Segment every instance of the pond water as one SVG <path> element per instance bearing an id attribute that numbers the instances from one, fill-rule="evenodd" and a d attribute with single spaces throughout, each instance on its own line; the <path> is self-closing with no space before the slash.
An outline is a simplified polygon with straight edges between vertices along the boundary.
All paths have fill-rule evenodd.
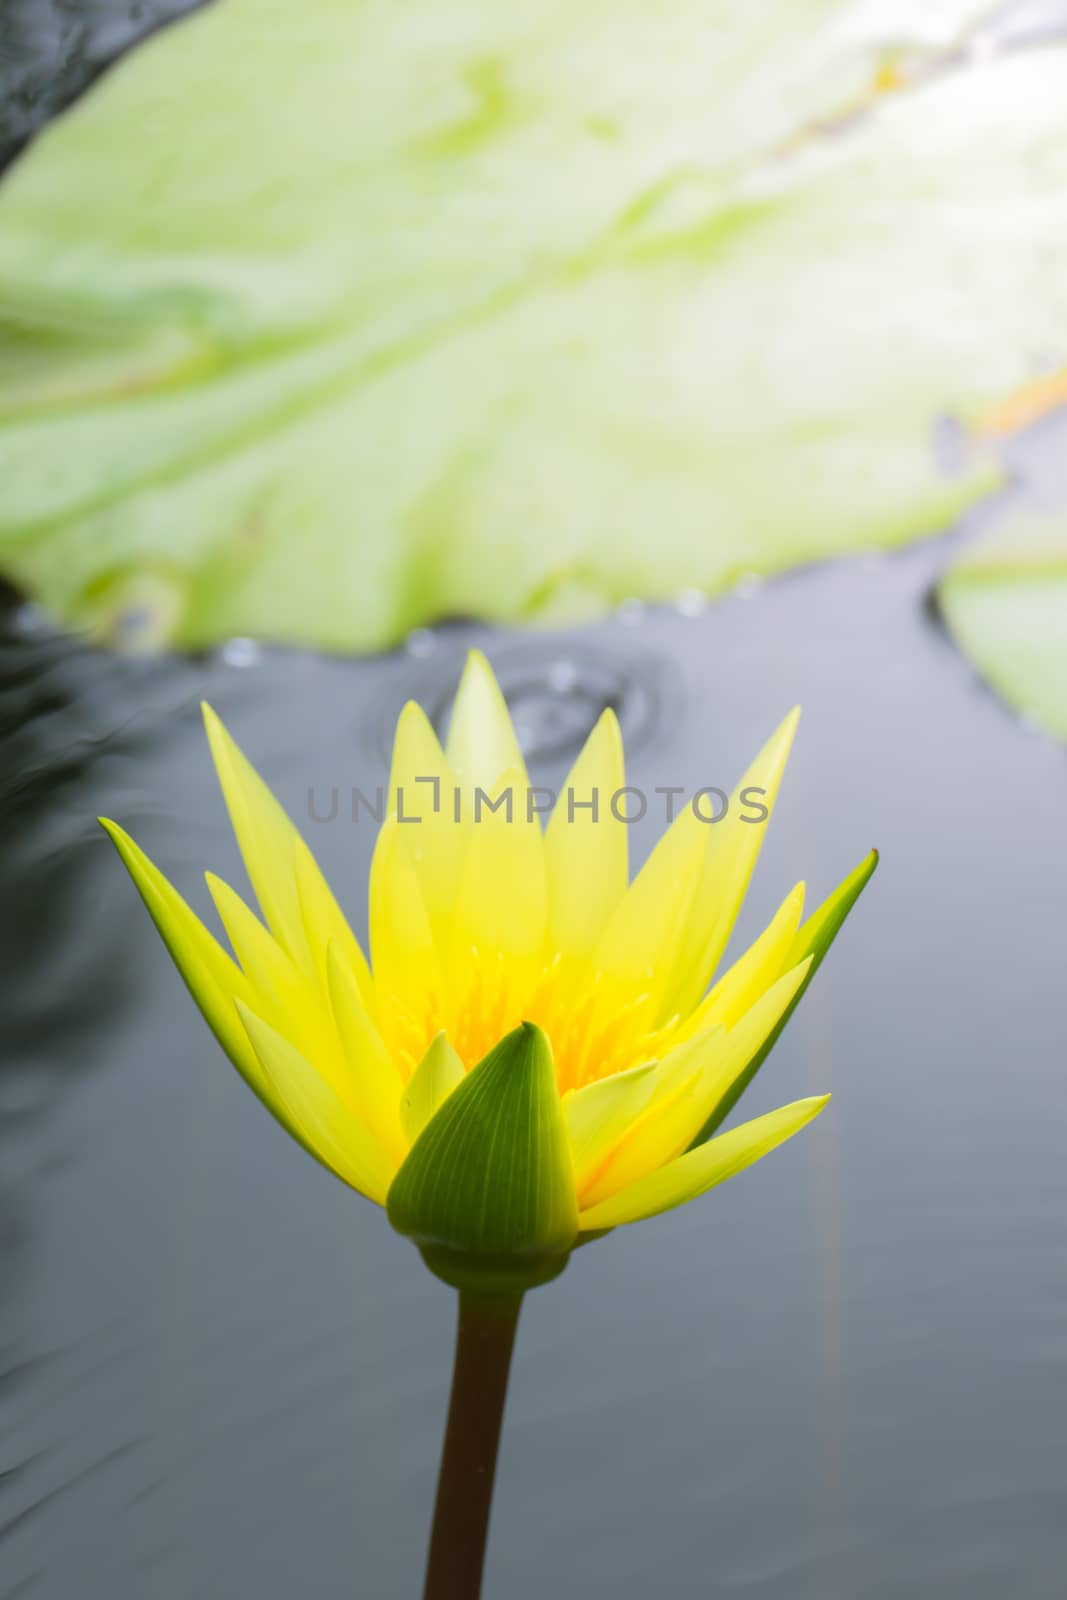
<path id="1" fill-rule="evenodd" d="M 485 646 L 514 702 L 536 782 L 555 783 L 600 703 L 618 704 L 637 785 L 729 786 L 763 737 L 797 699 L 806 715 L 737 941 L 754 932 L 798 877 L 820 898 L 876 843 L 884 864 L 744 1105 L 747 1116 L 804 1093 L 833 1090 L 833 1106 L 805 1136 L 701 1202 L 583 1249 L 559 1281 L 529 1297 L 520 1329 L 488 1563 L 486 1596 L 741 1596 L 754 1600 L 1051 1600 L 1067 1571 L 1067 1247 L 1064 930 L 1067 895 L 1067 753 L 1008 714 L 977 682 L 924 601 L 950 547 L 943 540 L 742 590 L 717 605 L 624 611 L 581 631 L 523 636 L 458 625 L 421 633 L 390 657 L 344 662 L 237 642 L 197 661 L 122 662 L 50 633 L 33 610 L 12 601 L 0 630 L 0 862 L 4 988 L 0 1123 L 0 1600 L 291 1600 L 292 1594 L 412 1598 L 420 1582 L 451 1360 L 452 1299 L 381 1217 L 310 1163 L 256 1104 L 205 1031 L 95 817 L 121 820 L 203 912 L 205 867 L 244 884 L 199 722 L 198 699 L 209 697 L 301 825 L 361 934 L 373 823 L 351 821 L 343 797 L 385 781 L 388 729 L 407 695 L 444 707 L 470 642 Z M 632 834 L 640 858 L 660 827 L 652 813 Z"/>
<path id="2" fill-rule="evenodd" d="M 455 680 L 467 641 L 484 642 L 548 756 L 533 761 L 534 781 L 558 782 L 576 714 L 568 685 L 586 678 L 622 700 L 635 784 L 728 784 L 792 700 L 805 704 L 801 735 L 739 934 L 752 931 L 800 876 L 821 896 L 876 842 L 884 865 L 745 1104 L 755 1112 L 808 1091 L 834 1090 L 829 1114 L 775 1158 L 692 1207 L 603 1240 L 526 1304 L 502 1456 L 487 1594 L 837 1596 L 1047 1600 L 1067 1565 L 1067 1453 L 1058 1403 L 1067 1375 L 1063 912 L 1067 899 L 1065 752 L 1012 719 L 978 684 L 921 605 L 944 545 L 802 575 L 697 613 L 635 611 L 579 633 L 525 638 L 456 627 L 417 638 L 416 651 L 359 663 L 242 648 L 202 662 L 123 664 L 37 630 L 34 614 L 12 609 L 2 652 L 5 1058 L 0 1087 L 4 1476 L 0 1483 L 0 1594 L 46 1600 L 282 1596 L 416 1594 L 450 1367 L 451 1298 L 372 1209 L 318 1171 L 256 1105 L 204 1030 L 94 816 L 120 818 L 202 909 L 205 866 L 243 881 L 201 732 L 196 702 L 206 692 L 305 830 L 359 927 L 373 824 L 308 820 L 308 798 L 384 782 L 383 727 L 409 692 L 435 703 Z M 659 823 L 633 834 L 642 854 Z"/>

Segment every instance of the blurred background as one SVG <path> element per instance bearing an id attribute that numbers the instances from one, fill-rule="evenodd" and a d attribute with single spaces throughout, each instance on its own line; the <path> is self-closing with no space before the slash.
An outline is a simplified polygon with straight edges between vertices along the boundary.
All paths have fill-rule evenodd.
<path id="1" fill-rule="evenodd" d="M 392 723 L 409 696 L 443 721 L 468 646 L 485 648 L 508 696 L 536 783 L 558 784 L 604 705 L 619 712 L 632 784 L 730 787 L 790 704 L 805 707 L 798 743 L 735 942 L 740 948 L 800 877 L 818 900 L 875 844 L 883 866 L 745 1103 L 746 1116 L 827 1089 L 834 1104 L 805 1137 L 697 1205 L 610 1237 L 526 1305 L 509 1403 L 485 1590 L 492 1595 L 733 1595 L 772 1600 L 1051 1600 L 1067 1571 L 1067 1324 L 1063 933 L 1067 888 L 1064 324 L 1067 7 L 899 6 L 770 4 L 698 41 L 759 83 L 776 56 L 798 65 L 737 99 L 719 142 L 698 89 L 670 77 L 694 56 L 680 5 L 653 66 L 669 87 L 645 109 L 628 5 L 546 60 L 598 109 L 618 88 L 622 178 L 645 197 L 636 238 L 576 237 L 616 169 L 567 163 L 547 77 L 513 117 L 493 86 L 511 60 L 476 7 L 448 7 L 397 50 L 482 63 L 470 106 L 459 96 L 425 178 L 427 131 L 410 103 L 411 191 L 362 174 L 355 253 L 319 258 L 328 198 L 270 212 L 275 241 L 212 235 L 221 212 L 169 221 L 211 165 L 255 160 L 256 7 L 226 0 L 134 47 L 182 6 L 8 2 L 0 20 L 0 460 L 2 925 L 0 1148 L 0 1600 L 407 1595 L 418 1592 L 447 1392 L 452 1300 L 370 1207 L 315 1168 L 254 1103 L 205 1030 L 94 818 L 115 816 L 205 916 L 204 868 L 245 884 L 201 731 L 198 701 L 209 698 L 306 835 L 361 938 L 374 824 L 349 818 L 342 797 L 385 783 Z M 382 350 L 469 316 L 486 346 L 359 406 Z M 493 315 L 467 308 L 468 258 L 508 256 L 515 185 L 536 155 L 569 198 L 541 207 L 515 260 L 479 284 Z M 518 330 L 492 320 L 563 233 L 586 327 L 554 279 Z M 263 396 L 346 391 L 358 370 L 360 401 L 275 444 Z M 294 82 L 321 70 L 338 5 L 318 0 L 287 42 Z M 406 407 L 421 442 L 464 411 L 461 480 L 418 477 L 433 450 L 394 431 Z M 723 316 L 747 327 L 736 352 L 701 330 L 716 283 L 702 207 L 727 234 Z M 317 132 L 292 121 L 284 97 L 271 101 L 289 148 L 321 174 L 334 111 Z M 242 566 L 232 552 L 239 482 L 268 526 Z M 361 277 L 358 316 L 337 284 L 381 239 L 391 272 Z M 189 442 L 204 417 L 226 461 L 207 485 Z M 720 347 L 728 396 L 717 411 L 680 361 L 691 345 L 714 398 Z M 432 289 L 397 270 L 401 249 L 433 254 Z M 683 278 L 630 280 L 676 250 L 683 234 Z M 634 317 L 635 367 L 599 365 Z M 667 186 L 626 141 L 670 147 Z M 505 394 L 483 378 L 510 349 L 518 376 Z M 463 248 L 449 254 L 452 195 L 464 197 Z M 366 7 L 383 39 L 404 29 L 391 7 Z M 709 403 L 709 478 L 691 430 Z M 641 860 L 661 825 L 651 811 L 631 845 Z M 533 39 L 558 8 L 521 8 Z M 315 190 L 277 168 L 279 196 Z M 230 116 L 245 143 L 209 146 Z"/>

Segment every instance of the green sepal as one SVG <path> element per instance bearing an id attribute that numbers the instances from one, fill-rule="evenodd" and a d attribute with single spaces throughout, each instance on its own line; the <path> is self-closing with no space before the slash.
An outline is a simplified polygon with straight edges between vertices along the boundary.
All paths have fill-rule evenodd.
<path id="1" fill-rule="evenodd" d="M 386 1201 L 391 1226 L 416 1244 L 430 1270 L 453 1287 L 483 1294 L 514 1294 L 548 1281 L 562 1271 L 578 1233 L 578 1212 L 573 1174 L 549 1041 L 537 1026 L 525 1022 L 497 1044 L 448 1097 L 422 1131 L 394 1179 Z"/>
<path id="2" fill-rule="evenodd" d="M 694 1149 L 712 1137 L 749 1086 L 774 1046 L 806 991 L 849 914 L 878 865 L 879 857 L 877 850 L 873 850 L 804 923 L 798 930 L 782 970 L 788 970 L 811 956 L 811 964 L 797 992 L 775 1028 L 757 1053 L 728 1088 L 690 1147 Z"/>

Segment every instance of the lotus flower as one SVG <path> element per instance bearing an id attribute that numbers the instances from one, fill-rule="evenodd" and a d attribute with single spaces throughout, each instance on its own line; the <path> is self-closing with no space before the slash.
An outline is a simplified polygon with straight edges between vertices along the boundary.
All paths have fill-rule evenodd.
<path id="1" fill-rule="evenodd" d="M 733 1176 L 800 1130 L 823 1109 L 829 1097 L 804 1098 L 720 1134 L 718 1128 L 763 1062 L 876 864 L 873 852 L 805 922 L 803 884 L 792 889 L 754 945 L 715 977 L 763 841 L 764 823 L 738 797 L 756 791 L 770 814 L 798 720 L 788 715 L 746 773 L 720 822 L 690 803 L 677 816 L 630 884 L 622 742 L 616 718 L 607 710 L 589 736 L 543 829 L 503 696 L 484 657 L 474 651 L 462 677 L 444 750 L 423 710 L 409 702 L 398 720 L 386 816 L 369 875 L 369 963 L 300 835 L 209 707 L 203 713 L 216 768 L 262 918 L 212 873 L 206 880 L 234 954 L 228 954 L 139 847 L 115 823 L 103 820 L 196 1003 L 234 1066 L 291 1136 L 343 1182 L 382 1207 L 446 1282 L 518 1291 L 555 1276 L 576 1244 L 683 1204 Z"/>

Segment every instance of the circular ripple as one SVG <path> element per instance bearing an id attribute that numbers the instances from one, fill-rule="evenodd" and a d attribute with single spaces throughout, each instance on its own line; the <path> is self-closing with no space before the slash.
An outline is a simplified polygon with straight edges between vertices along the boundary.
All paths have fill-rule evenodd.
<path id="1" fill-rule="evenodd" d="M 578 753 L 601 714 L 610 707 L 618 718 L 629 755 L 663 732 L 676 697 L 669 658 L 644 652 L 616 652 L 600 645 L 545 640 L 489 647 L 487 652 L 508 703 L 522 751 L 529 763 L 547 765 L 567 763 Z M 378 716 L 374 741 L 381 753 L 389 754 L 398 710 L 407 699 L 416 699 L 426 710 L 439 735 L 444 736 L 466 653 L 439 635 L 435 651 L 422 650 Z"/>

